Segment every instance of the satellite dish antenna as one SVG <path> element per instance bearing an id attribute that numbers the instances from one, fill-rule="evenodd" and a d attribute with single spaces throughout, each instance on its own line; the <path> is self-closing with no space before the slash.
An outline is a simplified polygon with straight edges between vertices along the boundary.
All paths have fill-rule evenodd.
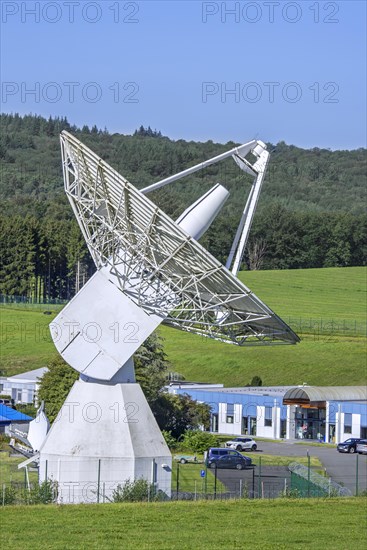
<path id="1" fill-rule="evenodd" d="M 34 452 L 37 452 L 40 448 L 45 440 L 45 439 L 50 428 L 50 424 L 48 419 L 44 411 L 44 401 L 42 401 L 40 406 L 37 411 L 35 419 L 32 420 L 29 425 L 28 436 L 28 440 Z"/>
<path id="2" fill-rule="evenodd" d="M 162 323 L 178 329 L 236 345 L 293 344 L 300 340 L 295 333 L 236 277 L 241 264 L 255 210 L 269 159 L 265 143 L 256 139 L 139 190 L 77 139 L 65 131 L 61 135 L 62 158 L 65 190 L 97 269 L 95 273 L 50 325 L 52 338 L 61 356 L 80 374 L 67 399 L 58 420 L 52 427 L 40 451 L 40 479 L 44 478 L 46 470 L 59 484 L 63 502 L 86 502 L 85 485 L 96 479 L 96 460 L 105 462 L 98 479 L 111 485 L 142 476 L 170 495 L 170 475 L 171 455 L 139 386 L 135 381 L 132 356 L 149 335 Z M 147 195 L 151 192 L 231 156 L 242 170 L 254 178 L 225 267 L 197 242 L 218 214 L 229 195 L 228 191 L 218 183 L 185 211 L 175 222 L 154 204 Z M 111 403 L 119 403 L 125 412 L 125 422 L 111 422 Z M 111 463 L 125 466 L 117 479 L 112 474 Z M 74 472 L 62 462 L 78 464 Z M 79 484 L 70 495 L 70 482 Z M 253 164 L 246 158 L 251 153 L 256 160 Z M 80 408 L 81 414 L 75 415 L 75 402 Z"/>

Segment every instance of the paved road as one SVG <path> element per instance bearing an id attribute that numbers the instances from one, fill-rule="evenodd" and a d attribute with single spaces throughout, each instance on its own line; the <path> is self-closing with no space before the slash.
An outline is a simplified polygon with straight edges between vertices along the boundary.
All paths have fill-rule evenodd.
<path id="1" fill-rule="evenodd" d="M 356 468 L 358 455 L 358 488 L 359 492 L 367 489 L 367 455 L 346 454 L 338 453 L 335 448 L 301 445 L 293 442 L 281 443 L 271 443 L 258 441 L 257 458 L 263 453 L 280 456 L 294 456 L 296 462 L 298 457 L 306 457 L 308 450 L 310 455 L 318 457 L 332 480 L 349 489 L 354 495 L 356 492 Z M 252 469 L 239 471 L 235 470 L 218 470 L 218 479 L 226 486 L 229 491 L 238 493 L 246 487 L 250 491 L 254 488 L 255 494 L 264 490 L 264 497 L 276 496 L 284 489 L 284 484 L 289 482 L 290 475 L 287 467 L 269 467 L 263 466 L 262 473 L 264 484 L 262 488 L 258 486 L 258 478 L 253 479 Z M 248 452 L 248 456 L 253 457 L 254 453 Z M 255 468 L 255 475 L 259 470 Z"/>
<path id="2" fill-rule="evenodd" d="M 250 498 L 262 496 L 266 498 L 276 498 L 280 496 L 284 490 L 285 486 L 290 486 L 290 473 L 287 467 L 281 466 L 263 466 L 261 472 L 261 478 L 259 479 L 259 473 L 258 468 L 249 468 L 241 471 L 229 469 L 217 469 L 217 478 L 223 483 L 231 495 L 239 497 L 247 494 Z"/>
<path id="3" fill-rule="evenodd" d="M 351 490 L 354 495 L 356 491 L 356 477 L 357 455 L 358 457 L 358 484 L 359 492 L 367 489 L 367 455 L 348 454 L 338 453 L 335 448 L 316 446 L 293 443 L 271 443 L 258 441 L 258 446 L 259 450 L 267 454 L 282 456 L 306 457 L 308 451 L 311 456 L 315 456 L 319 458 L 331 479 Z"/>

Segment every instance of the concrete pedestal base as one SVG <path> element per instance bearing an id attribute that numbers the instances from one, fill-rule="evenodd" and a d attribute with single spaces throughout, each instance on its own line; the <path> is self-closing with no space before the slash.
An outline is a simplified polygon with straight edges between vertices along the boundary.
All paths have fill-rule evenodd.
<path id="1" fill-rule="evenodd" d="M 143 478 L 155 485 L 156 490 L 164 491 L 170 498 L 171 492 L 171 479 L 172 457 L 140 386 L 135 383 L 110 385 L 78 380 L 74 385 L 48 435 L 40 450 L 40 482 L 50 478 L 58 483 L 59 502 L 74 503 L 110 502 L 114 489 L 128 480 Z"/>

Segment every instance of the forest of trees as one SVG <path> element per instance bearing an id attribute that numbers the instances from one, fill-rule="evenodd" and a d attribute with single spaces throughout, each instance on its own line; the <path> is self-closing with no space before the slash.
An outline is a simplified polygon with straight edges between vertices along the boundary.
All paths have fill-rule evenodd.
<path id="1" fill-rule="evenodd" d="M 69 299 L 94 271 L 94 266 L 63 190 L 59 140 L 59 134 L 64 128 L 74 134 L 139 188 L 193 165 L 233 147 L 235 143 L 217 144 L 210 141 L 203 143 L 170 140 L 158 131 L 141 126 L 133 135 L 111 134 L 105 129 L 72 126 L 65 118 L 44 118 L 33 115 L 24 116 L 4 114 L 0 117 L 1 129 L 0 150 L 2 211 L 0 217 L 0 294 L 23 296 L 37 300 Z M 305 150 L 282 142 L 268 145 L 272 155 L 243 264 L 244 269 L 277 269 L 364 265 L 366 260 L 367 217 L 365 212 L 366 196 L 366 150 L 334 151 L 317 149 Z M 177 218 L 185 208 L 217 182 L 224 184 L 231 194 L 221 214 L 200 241 L 221 261 L 226 259 L 251 181 L 231 159 L 206 169 L 152 194 L 151 198 L 173 218 Z"/>

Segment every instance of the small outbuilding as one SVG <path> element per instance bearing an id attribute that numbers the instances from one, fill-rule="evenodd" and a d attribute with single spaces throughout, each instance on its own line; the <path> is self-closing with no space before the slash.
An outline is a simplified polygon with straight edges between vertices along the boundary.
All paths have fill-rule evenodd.
<path id="1" fill-rule="evenodd" d="M 2 379 L 0 389 L 2 394 L 9 395 L 15 404 L 25 403 L 26 404 L 35 403 L 39 386 L 39 381 L 48 369 L 45 367 L 22 373 Z"/>
<path id="2" fill-rule="evenodd" d="M 0 403 L 0 433 L 4 433 L 8 435 L 18 430 L 23 433 L 28 433 L 29 422 L 34 419 L 29 416 L 16 410 L 9 406 Z"/>

